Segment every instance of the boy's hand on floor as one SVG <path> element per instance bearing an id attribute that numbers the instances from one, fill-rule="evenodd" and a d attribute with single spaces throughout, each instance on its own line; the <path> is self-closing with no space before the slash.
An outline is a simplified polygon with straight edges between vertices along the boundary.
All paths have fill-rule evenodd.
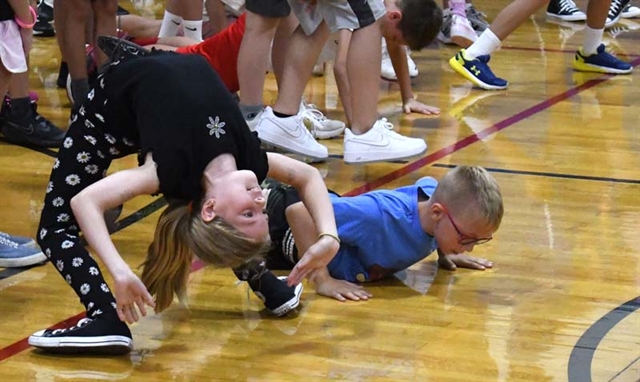
<path id="1" fill-rule="evenodd" d="M 487 268 L 492 268 L 493 264 L 492 262 L 486 259 L 472 256 L 465 254 L 444 254 L 439 256 L 438 261 L 439 266 L 447 270 L 454 270 L 458 267 L 480 270 L 484 270 Z"/>
<path id="2" fill-rule="evenodd" d="M 344 280 L 340 280 L 329 278 L 324 280 L 316 282 L 316 290 L 318 294 L 328 297 L 330 297 L 343 302 L 349 300 L 357 301 L 362 300 L 367 300 L 374 296 L 361 286 L 354 284 Z"/>
<path id="3" fill-rule="evenodd" d="M 405 114 L 415 113 L 419 113 L 427 115 L 440 115 L 440 109 L 436 107 L 424 104 L 418 101 L 414 98 L 412 98 L 406 101 L 403 105 L 403 110 Z"/>

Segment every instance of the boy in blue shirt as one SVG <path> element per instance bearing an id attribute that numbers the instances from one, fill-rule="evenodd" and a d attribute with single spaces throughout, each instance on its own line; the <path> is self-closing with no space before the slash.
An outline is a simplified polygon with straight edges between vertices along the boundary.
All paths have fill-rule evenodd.
<path id="1" fill-rule="evenodd" d="M 449 171 L 439 183 L 432 177 L 421 178 L 416 184 L 392 190 L 378 190 L 352 197 L 342 197 L 331 195 L 340 241 L 340 250 L 326 268 L 314 271 L 309 277 L 319 294 L 335 298 L 342 301 L 366 299 L 372 296 L 367 291 L 354 283 L 380 280 L 412 265 L 437 250 L 439 266 L 452 271 L 458 266 L 475 269 L 484 269 L 493 266 L 490 261 L 465 254 L 472 251 L 474 246 L 488 242 L 499 227 L 503 214 L 503 202 L 497 182 L 487 171 L 480 167 L 459 166 Z M 295 190 L 281 184 L 269 182 L 266 190 L 272 248 L 267 257 L 267 267 L 275 269 L 291 268 L 298 260 L 297 254 L 302 252 L 317 239 L 317 231 L 303 204 L 298 201 Z"/>

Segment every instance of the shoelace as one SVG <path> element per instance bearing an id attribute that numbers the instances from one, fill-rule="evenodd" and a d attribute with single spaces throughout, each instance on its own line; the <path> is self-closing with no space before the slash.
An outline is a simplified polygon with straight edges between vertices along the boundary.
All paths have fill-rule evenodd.
<path id="1" fill-rule="evenodd" d="M 15 249 L 16 249 L 20 246 L 19 245 L 18 243 L 11 240 L 7 237 L 3 236 L 0 236 L 0 245 L 2 245 L 14 248 Z"/>
<path id="2" fill-rule="evenodd" d="M 304 111 L 303 114 L 310 114 L 310 116 L 319 121 L 323 121 L 326 120 L 326 116 L 313 104 L 308 104 L 305 102 L 303 102 Z"/>
<path id="3" fill-rule="evenodd" d="M 380 125 L 386 129 L 389 130 L 393 130 L 394 128 L 394 127 L 393 123 L 389 122 L 386 117 L 384 117 L 379 120 L 381 123 Z"/>
<path id="4" fill-rule="evenodd" d="M 474 16 L 478 18 L 483 19 L 487 17 L 487 15 L 483 12 L 479 11 L 472 5 L 468 7 L 468 9 L 469 15 Z"/>
<path id="5" fill-rule="evenodd" d="M 53 330 L 52 333 L 54 335 L 60 333 L 64 333 L 64 332 L 85 326 L 94 320 L 87 318 L 83 318 L 75 325 L 71 327 L 67 328 L 57 329 Z"/>
<path id="6" fill-rule="evenodd" d="M 572 13 L 579 12 L 579 10 L 573 0 L 561 0 L 560 3 L 560 11 L 561 13 L 566 11 L 568 13 Z"/>
<path id="7" fill-rule="evenodd" d="M 608 17 L 611 21 L 612 20 L 616 17 L 616 15 L 620 13 L 620 11 L 619 9 L 621 5 L 621 1 L 619 0 L 612 0 L 608 15 Z"/>

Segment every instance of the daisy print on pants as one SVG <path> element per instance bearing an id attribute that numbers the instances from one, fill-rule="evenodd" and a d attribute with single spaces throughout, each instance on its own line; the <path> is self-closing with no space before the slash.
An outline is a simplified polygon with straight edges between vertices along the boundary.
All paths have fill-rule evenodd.
<path id="1" fill-rule="evenodd" d="M 223 135 L 226 134 L 225 130 L 222 128 L 224 127 L 226 123 L 221 121 L 220 120 L 218 116 L 216 116 L 214 121 L 213 117 L 209 117 L 209 122 L 206 126 L 209 130 L 209 135 L 215 135 L 216 138 L 220 138 L 222 134 Z"/>

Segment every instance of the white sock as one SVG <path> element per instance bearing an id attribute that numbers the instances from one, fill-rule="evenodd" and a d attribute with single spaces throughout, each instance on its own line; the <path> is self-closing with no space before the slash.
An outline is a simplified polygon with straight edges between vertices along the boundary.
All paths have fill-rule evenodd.
<path id="1" fill-rule="evenodd" d="M 184 36 L 200 42 L 202 41 L 202 28 L 203 20 L 183 20 Z"/>
<path id="2" fill-rule="evenodd" d="M 165 10 L 160 30 L 158 36 L 159 38 L 164 37 L 172 37 L 176 36 L 180 25 L 182 21 L 182 17 L 171 13 L 171 12 Z"/>
<path id="3" fill-rule="evenodd" d="M 582 50 L 585 56 L 589 56 L 596 53 L 598 48 L 602 42 L 602 38 L 604 29 L 594 29 L 586 26 L 584 30 L 584 39 L 583 43 Z"/>
<path id="4" fill-rule="evenodd" d="M 500 39 L 489 29 L 486 29 L 480 36 L 465 52 L 465 56 L 468 60 L 472 60 L 480 56 L 485 55 L 489 55 L 501 47 L 501 43 Z"/>

